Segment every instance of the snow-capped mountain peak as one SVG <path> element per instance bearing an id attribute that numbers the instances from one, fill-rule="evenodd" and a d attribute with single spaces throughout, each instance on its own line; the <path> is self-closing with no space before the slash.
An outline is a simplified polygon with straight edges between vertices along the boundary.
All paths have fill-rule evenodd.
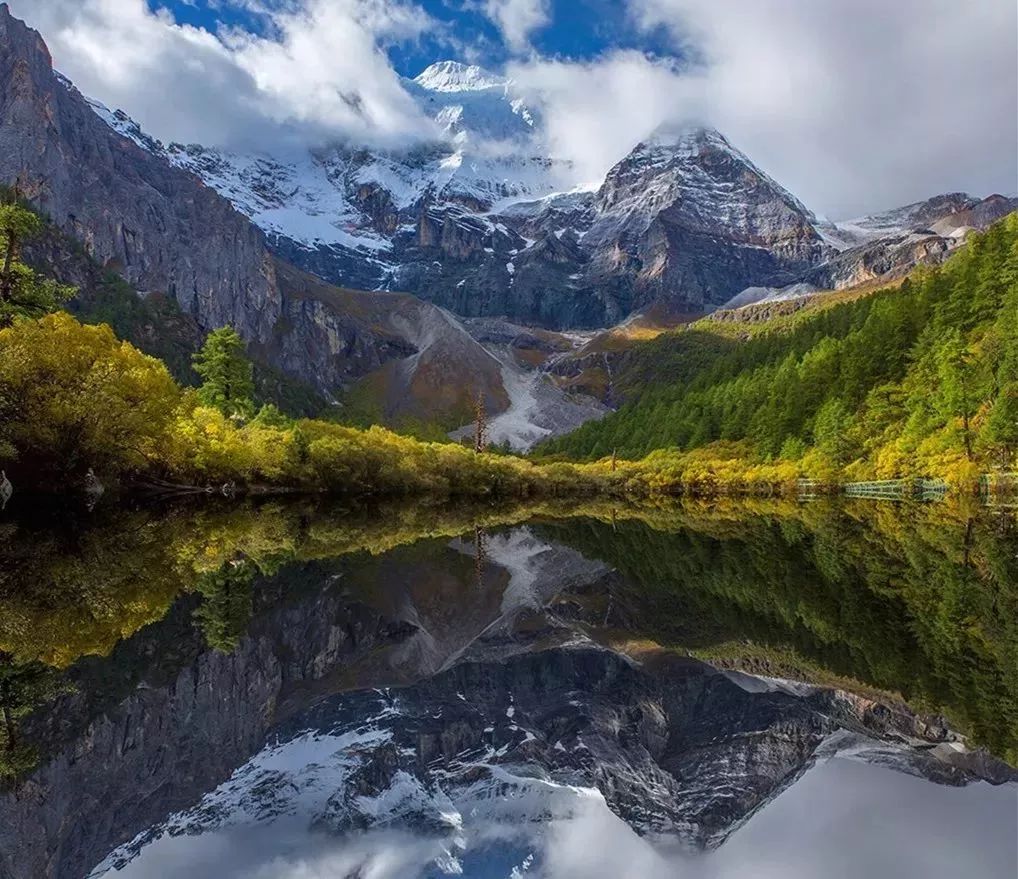
<path id="1" fill-rule="evenodd" d="M 475 65 L 468 65 L 452 60 L 447 60 L 433 63 L 412 80 L 423 89 L 436 92 L 455 92 L 476 91 L 507 87 L 510 81 Z"/>
<path id="2" fill-rule="evenodd" d="M 513 81 L 480 68 L 453 61 L 442 61 L 431 65 L 415 78 L 404 80 L 404 87 L 417 102 L 422 112 L 436 121 L 442 131 L 458 145 L 469 144 L 477 146 L 490 142 L 515 144 L 518 150 L 532 153 L 534 136 L 540 132 L 540 120 L 537 113 L 527 105 L 521 96 L 515 94 Z"/>

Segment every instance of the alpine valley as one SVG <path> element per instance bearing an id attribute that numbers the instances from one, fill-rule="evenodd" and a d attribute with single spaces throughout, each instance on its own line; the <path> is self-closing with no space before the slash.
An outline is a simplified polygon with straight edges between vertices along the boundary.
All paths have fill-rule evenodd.
<path id="1" fill-rule="evenodd" d="M 75 0 L 0 0 L 0 879 L 907 879 L 1014 879 L 1018 872 L 1018 204 L 1009 176 L 1018 88 L 997 2 L 832 0 Z"/>
<path id="2" fill-rule="evenodd" d="M 676 325 L 715 310 L 799 298 L 901 278 L 919 264 L 937 264 L 961 244 L 968 229 L 981 229 L 1017 207 L 1016 199 L 954 193 L 839 225 L 818 218 L 717 131 L 697 127 L 657 134 L 621 158 L 597 187 L 583 187 L 571 165 L 548 154 L 542 117 L 511 80 L 451 60 L 433 64 L 402 86 L 434 125 L 434 138 L 387 151 L 348 142 L 250 155 L 154 140 L 124 113 L 87 98 L 54 69 L 43 39 L 0 6 L 0 177 L 50 218 L 50 233 L 27 252 L 35 266 L 80 289 L 74 310 L 109 315 L 111 274 L 147 302 L 144 317 L 115 327 L 122 336 L 165 359 L 167 346 L 180 349 L 178 377 L 187 381 L 187 355 L 208 331 L 225 324 L 237 328 L 260 367 L 266 397 L 317 410 L 326 401 L 349 423 L 378 422 L 439 435 L 470 424 L 478 392 L 492 417 L 491 441 L 521 449 L 600 417 L 625 398 L 608 380 L 590 381 L 590 365 L 611 376 L 603 342 Z"/>

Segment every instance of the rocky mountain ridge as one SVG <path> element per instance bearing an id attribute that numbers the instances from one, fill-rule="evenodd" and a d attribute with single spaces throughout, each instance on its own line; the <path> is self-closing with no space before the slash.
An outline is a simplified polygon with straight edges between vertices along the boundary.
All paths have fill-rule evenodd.
<path id="1" fill-rule="evenodd" d="M 11 16 L 5 3 L 0 6 L 0 179 L 6 185 L 18 184 L 22 192 L 102 262 L 116 268 L 138 290 L 167 292 L 206 326 L 237 322 L 253 337 L 269 337 L 282 308 L 262 234 L 212 190 L 125 139 L 115 136 L 83 100 L 56 80 L 47 48 L 39 35 Z M 219 230 L 215 235 L 203 234 L 212 228 Z"/>
<path id="2" fill-rule="evenodd" d="M 503 436 L 518 448 L 603 412 L 600 382 L 573 382 L 565 360 L 553 369 L 568 381 L 533 372 L 527 327 L 594 328 L 616 324 L 634 313 L 654 313 L 674 323 L 741 297 L 738 304 L 806 288 L 834 288 L 906 272 L 917 262 L 937 262 L 956 246 L 966 228 L 981 226 L 1015 207 L 1015 200 L 950 195 L 840 227 L 821 221 L 717 132 L 702 129 L 657 135 L 614 166 L 598 190 L 566 189 L 572 169 L 541 151 L 541 117 L 505 78 L 453 62 L 439 62 L 404 86 L 436 124 L 436 140 L 401 151 L 373 151 L 348 145 L 289 155 L 243 155 L 155 141 L 124 114 L 89 101 L 57 73 L 42 39 L 0 6 L 0 183 L 14 184 L 102 266 L 120 274 L 141 294 L 153 292 L 174 300 L 199 333 L 227 323 L 236 327 L 258 356 L 329 398 L 370 397 L 373 416 L 392 424 L 423 417 L 449 428 L 469 421 L 470 400 L 480 391 L 490 414 L 509 413 Z M 465 332 L 460 317 L 507 318 L 498 335 L 517 334 L 511 351 Z M 364 291 L 405 291 L 381 297 Z"/>
<path id="3" fill-rule="evenodd" d="M 206 153 L 163 148 L 124 116 L 89 102 L 55 71 L 42 37 L 11 16 L 5 3 L 0 6 L 0 182 L 15 185 L 61 232 L 33 253 L 44 270 L 70 274 L 63 280 L 77 284 L 103 270 L 120 275 L 141 295 L 156 293 L 176 303 L 197 334 L 225 324 L 235 326 L 258 358 L 314 388 L 325 399 L 344 398 L 353 391 L 371 400 L 371 416 L 390 424 L 418 419 L 452 428 L 469 421 L 478 392 L 492 415 L 511 407 L 505 364 L 474 340 L 450 313 L 404 293 L 379 295 L 325 283 L 280 259 L 265 233 L 200 177 L 214 174 L 217 167 Z M 236 200 L 240 208 L 259 219 L 258 205 L 271 212 L 285 193 L 268 185 L 276 166 L 260 161 L 251 166 L 250 201 Z M 508 114 L 525 128 L 525 108 L 519 105 Z M 97 268 L 83 272 L 79 244 Z M 565 397 L 549 384 L 553 407 Z M 487 130 L 510 125 L 505 119 L 494 119 Z"/>
<path id="4" fill-rule="evenodd" d="M 541 141 L 542 121 L 506 78 L 450 60 L 434 64 L 404 86 L 442 137 L 404 150 L 374 151 L 347 145 L 311 150 L 299 156 L 242 155 L 193 145 L 159 144 L 122 113 L 92 102 L 97 113 L 119 132 L 174 165 L 191 171 L 226 197 L 266 233 L 274 250 L 291 262 L 341 286 L 411 292 L 463 316 L 501 316 L 519 323 L 562 329 L 608 327 L 638 311 L 664 307 L 676 315 L 696 314 L 801 283 L 832 290 L 906 273 L 917 263 L 936 263 L 960 242 L 967 228 L 981 228 L 1018 206 L 1018 200 L 995 195 L 983 200 L 953 192 L 890 211 L 837 224 L 819 219 L 716 131 L 702 128 L 654 135 L 611 168 L 600 188 L 563 190 L 574 179 L 569 164 L 549 158 Z"/>

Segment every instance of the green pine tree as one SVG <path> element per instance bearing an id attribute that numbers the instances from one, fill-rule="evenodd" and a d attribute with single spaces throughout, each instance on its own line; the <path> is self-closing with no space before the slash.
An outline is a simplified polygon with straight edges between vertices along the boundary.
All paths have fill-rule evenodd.
<path id="1" fill-rule="evenodd" d="M 1002 388 L 990 412 L 984 433 L 996 453 L 996 465 L 1007 470 L 1012 465 L 1015 451 L 1018 447 L 1018 382 L 1010 382 Z"/>
<path id="2" fill-rule="evenodd" d="M 60 693 L 62 689 L 57 672 L 39 662 L 20 663 L 10 654 L 0 649 L 0 779 L 18 776 L 33 769 L 38 759 L 38 752 L 33 742 L 24 740 L 20 737 L 20 721 L 34 710 Z"/>
<path id="3" fill-rule="evenodd" d="M 210 333 L 201 349 L 193 358 L 194 370 L 204 380 L 199 390 L 199 397 L 205 405 L 217 408 L 229 417 L 241 419 L 250 418 L 254 412 L 253 397 L 254 393 L 253 368 L 245 353 L 245 344 L 237 332 L 231 327 L 222 327 Z"/>
<path id="4" fill-rule="evenodd" d="M 203 602 L 195 612 L 195 616 L 210 647 L 225 653 L 230 653 L 235 650 L 251 619 L 253 606 L 252 585 L 256 570 L 253 564 L 246 560 L 235 560 L 226 563 L 220 570 L 202 575 L 197 585 L 197 591 L 203 595 Z"/>

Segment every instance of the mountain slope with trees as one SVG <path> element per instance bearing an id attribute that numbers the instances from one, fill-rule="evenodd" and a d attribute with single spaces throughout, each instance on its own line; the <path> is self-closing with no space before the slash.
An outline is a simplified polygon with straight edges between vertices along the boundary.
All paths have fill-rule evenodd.
<path id="1" fill-rule="evenodd" d="M 540 455 L 591 460 L 614 454 L 635 460 L 657 449 L 691 450 L 736 443 L 738 454 L 750 461 L 794 460 L 803 475 L 831 478 L 849 476 L 885 478 L 925 474 L 952 476 L 993 466 L 1010 467 L 1018 444 L 1018 214 L 1012 214 L 983 233 L 971 234 L 967 245 L 942 267 L 920 271 L 900 286 L 819 311 L 740 342 L 729 337 L 719 345 L 708 322 L 649 341 L 630 359 L 628 369 L 643 380 L 629 383 L 644 388 L 612 416 L 542 445 Z M 696 358 L 705 340 L 714 348 L 712 358 Z"/>

